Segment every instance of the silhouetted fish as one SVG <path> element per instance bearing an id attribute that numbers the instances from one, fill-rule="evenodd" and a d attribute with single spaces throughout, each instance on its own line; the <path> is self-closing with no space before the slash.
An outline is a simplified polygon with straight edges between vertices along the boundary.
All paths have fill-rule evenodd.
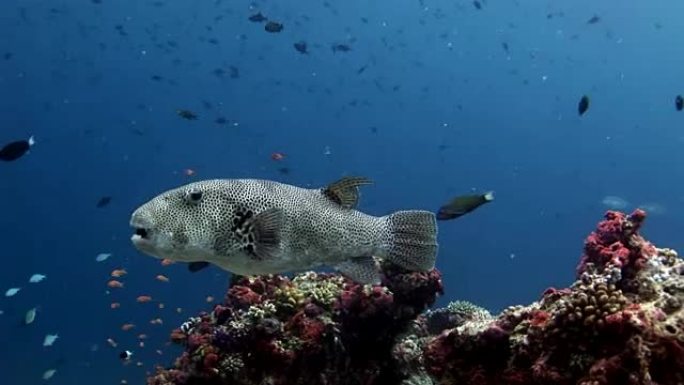
<path id="1" fill-rule="evenodd" d="M 268 32 L 272 33 L 276 33 L 281 32 L 284 28 L 283 24 L 274 21 L 270 21 L 265 25 L 264 29 Z"/>
<path id="2" fill-rule="evenodd" d="M 97 208 L 103 208 L 107 206 L 111 202 L 112 198 L 111 196 L 105 196 L 100 198 L 96 205 Z"/>
<path id="3" fill-rule="evenodd" d="M 249 21 L 256 22 L 262 22 L 267 21 L 267 18 L 264 16 L 259 12 L 249 17 Z"/>
<path id="4" fill-rule="evenodd" d="M 34 145 L 35 141 L 33 135 L 29 139 L 25 140 L 21 140 L 12 142 L 4 146 L 0 151 L 0 160 L 5 161 L 13 161 L 18 159 L 24 155 L 29 151 L 30 147 Z"/>
<path id="5" fill-rule="evenodd" d="M 584 115 L 587 111 L 589 109 L 590 101 L 589 97 L 587 95 L 583 95 L 580 100 L 578 104 L 578 112 L 580 116 Z"/>
<path id="6" fill-rule="evenodd" d="M 681 96 L 683 95 L 677 95 L 675 99 L 675 107 L 677 111 L 682 111 L 684 108 L 684 97 Z"/>
<path id="7" fill-rule="evenodd" d="M 494 200 L 493 191 L 482 194 L 458 196 L 448 203 L 444 205 L 438 210 L 437 217 L 438 220 L 448 220 L 457 218 L 473 211 L 483 204 L 490 202 Z"/>
<path id="8" fill-rule="evenodd" d="M 308 49 L 307 44 L 305 41 L 302 41 L 294 43 L 294 47 L 299 53 L 304 54 L 308 54 Z"/>

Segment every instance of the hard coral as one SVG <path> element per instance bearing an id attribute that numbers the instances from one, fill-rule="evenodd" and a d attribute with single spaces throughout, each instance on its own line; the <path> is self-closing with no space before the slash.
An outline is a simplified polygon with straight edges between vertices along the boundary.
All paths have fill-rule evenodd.
<path id="1" fill-rule="evenodd" d="M 521 384 L 594 385 L 633 384 L 672 385 L 684 383 L 684 311 L 684 263 L 672 250 L 657 249 L 638 234 L 646 213 L 638 210 L 630 216 L 616 212 L 608 212 L 605 219 L 587 239 L 578 271 L 578 280 L 568 289 L 547 289 L 539 301 L 527 306 L 510 307 L 489 321 L 468 321 L 423 340 L 424 354 L 423 360 L 428 371 L 441 384 L 484 384 L 517 385 Z"/>
<path id="2" fill-rule="evenodd" d="M 161 369 L 147 381 L 150 385 L 185 384 L 293 384 L 328 384 L 387 384 L 398 383 L 402 376 L 391 356 L 392 347 L 397 336 L 442 293 L 441 275 L 436 271 L 417 273 L 386 266 L 383 286 L 361 285 L 337 274 L 304 273 L 291 280 L 280 276 L 245 277 L 234 280 L 226 295 L 224 303 L 215 307 L 213 313 L 194 318 L 173 333 L 173 340 L 185 345 L 185 352 L 170 369 Z"/>

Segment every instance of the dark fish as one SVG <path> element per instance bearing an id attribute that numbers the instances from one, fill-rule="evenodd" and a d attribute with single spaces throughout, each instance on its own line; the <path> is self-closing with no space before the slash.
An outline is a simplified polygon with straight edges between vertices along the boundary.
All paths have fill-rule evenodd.
<path id="1" fill-rule="evenodd" d="M 252 15 L 249 17 L 249 21 L 256 22 L 262 22 L 267 21 L 267 18 L 264 16 L 259 12 L 256 14 Z"/>
<path id="2" fill-rule="evenodd" d="M 308 50 L 307 43 L 304 41 L 299 41 L 301 42 L 297 42 L 293 45 L 296 51 L 297 50 L 299 53 L 304 54 L 308 54 Z"/>
<path id="3" fill-rule="evenodd" d="M 590 18 L 587 22 L 587 24 L 594 24 L 598 23 L 601 19 L 598 15 L 594 15 L 594 16 Z"/>
<path id="4" fill-rule="evenodd" d="M 225 117 L 219 117 L 214 121 L 216 124 L 223 125 L 227 124 L 228 121 L 227 120 Z"/>
<path id="5" fill-rule="evenodd" d="M 482 5 L 479 1 L 475 0 L 474 2 L 473 0 L 473 4 L 476 9 L 480 10 L 482 9 Z"/>
<path id="6" fill-rule="evenodd" d="M 107 206 L 111 202 L 112 198 L 111 196 L 105 196 L 100 198 L 96 205 L 97 208 L 103 208 Z"/>
<path id="7" fill-rule="evenodd" d="M 13 161 L 18 159 L 27 153 L 31 146 L 35 145 L 35 141 L 33 135 L 27 140 L 21 140 L 12 142 L 4 146 L 0 151 L 0 160 L 5 161 Z"/>
<path id="8" fill-rule="evenodd" d="M 152 75 L 151 78 L 151 80 L 156 81 L 162 81 L 163 79 L 163 77 L 159 75 Z"/>
<path id="9" fill-rule="evenodd" d="M 119 354 L 119 358 L 124 361 L 126 361 L 130 360 L 133 354 L 131 351 L 126 350 L 120 353 Z"/>
<path id="10" fill-rule="evenodd" d="M 681 96 L 683 95 L 677 95 L 675 99 L 675 107 L 677 111 L 682 111 L 684 108 L 684 97 Z"/>
<path id="11" fill-rule="evenodd" d="M 509 45 L 505 42 L 503 42 L 502 45 L 502 47 L 506 53 L 509 53 Z"/>
<path id="12" fill-rule="evenodd" d="M 343 44 L 334 44 L 332 47 L 333 52 L 348 52 L 352 49 L 351 48 L 349 45 Z"/>
<path id="13" fill-rule="evenodd" d="M 457 218 L 473 211 L 483 204 L 490 202 L 495 199 L 492 191 L 483 194 L 458 196 L 448 203 L 444 205 L 438 210 L 437 217 L 438 220 L 448 220 Z"/>
<path id="14" fill-rule="evenodd" d="M 209 266 L 209 262 L 190 262 L 187 267 L 190 272 L 194 273 L 202 270 L 208 267 Z"/>
<path id="15" fill-rule="evenodd" d="M 284 28 L 283 24 L 273 21 L 269 21 L 265 26 L 264 28 L 266 32 L 272 33 L 276 33 L 281 32 Z"/>
<path id="16" fill-rule="evenodd" d="M 578 112 L 580 116 L 581 116 L 586 113 L 589 108 L 590 100 L 588 96 L 587 95 L 583 95 L 580 100 L 578 104 Z"/>
<path id="17" fill-rule="evenodd" d="M 10 52 L 6 52 L 3 56 L 4 60 L 9 60 L 13 57 L 13 53 Z"/>
<path id="18" fill-rule="evenodd" d="M 290 173 L 290 169 L 287 167 L 281 167 L 277 169 L 279 173 L 283 174 L 284 175 L 289 175 Z"/>
<path id="19" fill-rule="evenodd" d="M 198 116 L 194 113 L 192 111 L 181 109 L 180 109 L 175 112 L 180 116 L 180 117 L 189 120 L 197 120 L 198 118 Z"/>

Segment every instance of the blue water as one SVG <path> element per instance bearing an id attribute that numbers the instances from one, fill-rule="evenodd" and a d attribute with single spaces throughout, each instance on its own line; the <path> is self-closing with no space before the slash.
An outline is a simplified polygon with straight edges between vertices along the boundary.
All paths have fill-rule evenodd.
<path id="1" fill-rule="evenodd" d="M 52 384 L 97 384 L 140 383 L 155 364 L 168 365 L 180 349 L 166 345 L 168 333 L 190 316 L 212 307 L 204 300 L 209 294 L 221 300 L 228 274 L 215 268 L 192 275 L 180 264 L 162 268 L 156 259 L 141 255 L 130 245 L 128 219 L 133 209 L 160 192 L 196 179 L 250 177 L 273 179 L 302 186 L 320 186 L 349 174 L 371 177 L 376 185 L 364 188 L 360 209 L 376 216 L 402 209 L 436 209 L 454 195 L 495 190 L 496 201 L 463 218 L 441 223 L 438 268 L 443 272 L 446 294 L 438 304 L 463 298 L 497 311 L 508 305 L 534 301 L 546 287 L 571 284 L 584 239 L 607 208 L 600 200 L 611 194 L 629 201 L 628 209 L 652 201 L 662 208 L 649 218 L 645 234 L 659 245 L 681 249 L 684 113 L 675 112 L 674 95 L 684 93 L 681 2 L 509 1 L 486 1 L 478 11 L 470 1 L 236 1 L 104 0 L 99 4 L 88 1 L 7 0 L 0 2 L 0 98 L 1 144 L 35 135 L 37 144 L 17 162 L 0 164 L 1 289 L 23 287 L 17 296 L 0 299 L 1 382 L 5 384 L 38 384 L 45 369 L 57 368 Z M 284 31 L 274 35 L 246 19 L 257 11 L 284 24 Z M 123 290 L 105 286 L 114 267 L 128 270 Z M 577 115 L 577 102 L 584 93 L 591 97 L 591 108 L 582 118 Z M 134 364 L 122 366 L 117 354 L 125 348 L 135 351 Z M 39 305 L 36 323 L 22 326 L 25 311 Z M 189 109 L 200 116 L 195 122 L 179 118 L 177 109 Z M 52 347 L 42 347 L 43 337 L 50 332 L 61 336 Z M 306 40 L 310 55 L 295 52 L 293 42 Z M 48 275 L 44 282 L 29 285 L 28 279 L 34 272 Z M 334 43 L 350 44 L 351 52 L 332 52 Z M 95 208 L 101 196 L 112 196 L 109 207 Z M 154 303 L 137 304 L 136 296 L 152 295 Z M 140 332 L 149 335 L 144 349 L 136 346 Z M 105 251 L 114 255 L 100 264 L 94 256 Z M 138 325 L 130 332 L 119 330 L 127 321 Z M 274 151 L 286 155 L 282 162 L 270 159 Z M 170 283 L 155 281 L 156 274 L 168 275 Z M 586 24 L 594 14 L 602 18 L 597 24 Z M 164 325 L 148 324 L 155 317 L 162 317 Z M 109 309 L 113 300 L 123 305 L 118 311 Z M 238 78 L 230 78 L 231 65 L 239 70 Z M 119 342 L 117 349 L 108 346 L 107 337 Z M 191 179 L 183 174 L 187 168 L 197 171 Z M 228 121 L 224 126 L 213 122 L 221 116 Z"/>

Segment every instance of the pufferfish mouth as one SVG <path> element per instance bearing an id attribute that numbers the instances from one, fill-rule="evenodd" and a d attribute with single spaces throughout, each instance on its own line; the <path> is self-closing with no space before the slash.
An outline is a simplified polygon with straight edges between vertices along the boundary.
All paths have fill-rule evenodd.
<path id="1" fill-rule="evenodd" d="M 138 237 L 142 239 L 148 239 L 149 232 L 146 228 L 138 227 L 136 228 L 135 229 L 134 236 Z"/>

